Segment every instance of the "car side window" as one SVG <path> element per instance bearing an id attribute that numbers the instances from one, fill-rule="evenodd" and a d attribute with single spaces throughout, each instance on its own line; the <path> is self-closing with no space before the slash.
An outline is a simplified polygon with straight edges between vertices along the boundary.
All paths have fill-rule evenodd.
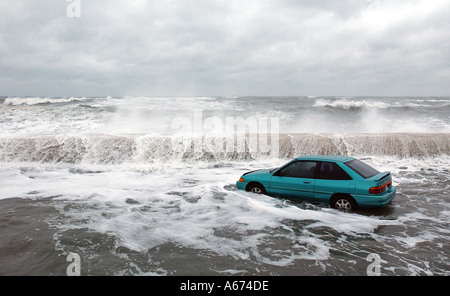
<path id="1" fill-rule="evenodd" d="M 322 162 L 319 171 L 317 178 L 319 179 L 340 180 L 351 180 L 351 177 L 339 166 L 335 163 L 331 162 Z"/>
<path id="2" fill-rule="evenodd" d="M 317 163 L 316 162 L 308 161 L 296 161 L 281 169 L 277 174 L 279 176 L 286 177 L 307 178 L 313 178 L 314 176 L 315 171 Z"/>

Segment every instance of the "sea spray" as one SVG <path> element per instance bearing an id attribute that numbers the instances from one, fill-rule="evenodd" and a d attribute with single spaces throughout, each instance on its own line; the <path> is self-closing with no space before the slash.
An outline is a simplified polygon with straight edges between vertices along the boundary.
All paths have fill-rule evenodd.
<path id="1" fill-rule="evenodd" d="M 130 163 L 151 163 L 155 161 L 180 161 L 185 162 L 206 161 L 217 162 L 229 160 L 256 160 L 268 158 L 275 158 L 287 159 L 301 156 L 318 154 L 323 155 L 378 156 L 421 157 L 446 156 L 450 154 L 450 134 L 354 134 L 344 135 L 322 134 L 282 134 L 277 136 L 278 144 L 271 146 L 271 136 L 264 136 L 267 145 L 250 145 L 250 138 L 246 135 L 241 136 L 244 140 L 243 145 L 239 145 L 235 137 L 229 138 L 218 138 L 214 136 L 137 136 L 61 137 L 0 138 L 0 161 L 5 162 L 69 163 L 113 164 Z M 272 151 L 270 147 L 276 147 L 276 152 Z"/>

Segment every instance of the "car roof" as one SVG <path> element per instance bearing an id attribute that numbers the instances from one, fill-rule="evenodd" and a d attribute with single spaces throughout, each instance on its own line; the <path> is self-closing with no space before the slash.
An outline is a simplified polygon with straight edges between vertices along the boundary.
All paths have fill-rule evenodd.
<path id="1" fill-rule="evenodd" d="M 309 155 L 307 156 L 302 156 L 295 159 L 298 160 L 306 160 L 323 161 L 342 162 L 346 162 L 354 159 L 356 158 L 346 156 L 342 156 L 324 155 Z"/>

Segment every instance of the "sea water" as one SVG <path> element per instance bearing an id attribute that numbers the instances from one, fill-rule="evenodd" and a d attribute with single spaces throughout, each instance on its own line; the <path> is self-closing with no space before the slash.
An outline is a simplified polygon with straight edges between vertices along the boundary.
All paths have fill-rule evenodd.
<path id="1" fill-rule="evenodd" d="M 381 275 L 449 275 L 450 177 L 450 98 L 440 97 L 118 97 L 86 98 L 0 97 L 0 275 L 65 275 L 69 264 L 66 260 L 69 253 L 79 254 L 82 275 L 367 275 L 369 254 L 378 254 Z M 398 195 L 386 208 L 348 213 L 332 209 L 328 205 L 280 199 L 236 190 L 235 183 L 244 172 L 262 168 L 275 168 L 295 157 L 309 154 L 349 155 L 362 159 L 381 171 L 391 171 Z"/>

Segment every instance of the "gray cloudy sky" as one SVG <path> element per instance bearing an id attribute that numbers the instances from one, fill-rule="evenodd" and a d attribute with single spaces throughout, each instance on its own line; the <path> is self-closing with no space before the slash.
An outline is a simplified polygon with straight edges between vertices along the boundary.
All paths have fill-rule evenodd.
<path id="1" fill-rule="evenodd" d="M 0 95 L 15 96 L 112 96 L 132 95 L 141 96 L 276 95 L 347 95 L 402 96 L 450 95 L 450 0 L 319 0 L 313 1 L 269 0 L 193 0 L 189 1 L 151 0 L 80 0 L 80 17 L 68 17 L 69 0 L 0 0 Z"/>

